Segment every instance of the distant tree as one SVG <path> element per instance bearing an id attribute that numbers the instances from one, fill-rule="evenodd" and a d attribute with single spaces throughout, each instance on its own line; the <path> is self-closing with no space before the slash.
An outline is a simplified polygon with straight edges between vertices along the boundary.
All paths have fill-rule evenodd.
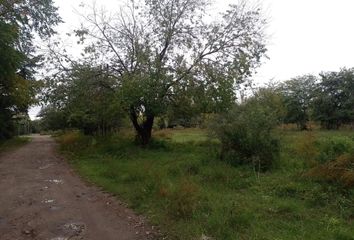
<path id="1" fill-rule="evenodd" d="M 60 85 L 56 85 L 57 81 L 51 82 L 46 82 L 49 84 L 46 89 L 46 93 L 48 97 L 47 101 L 53 106 L 49 111 L 45 110 L 41 115 L 50 119 L 54 116 L 54 119 L 60 119 L 63 112 L 66 118 L 62 118 L 63 123 L 59 124 L 49 124 L 48 126 L 54 129 L 60 127 L 64 128 L 69 127 L 80 129 L 86 134 L 96 134 L 105 135 L 121 125 L 122 115 L 122 109 L 119 105 L 118 97 L 115 90 L 116 87 L 114 79 L 108 75 L 105 69 L 99 68 L 94 68 L 87 65 L 74 65 L 65 75 L 61 75 Z M 54 111 L 57 115 L 52 115 Z"/>
<path id="2" fill-rule="evenodd" d="M 229 110 L 234 104 L 236 100 L 234 89 L 233 82 L 213 76 L 210 76 L 211 83 L 202 84 L 195 86 L 175 86 L 174 90 L 179 93 L 174 95 L 167 107 L 167 118 L 172 125 L 177 124 L 186 127 L 196 126 L 200 119 L 202 113 L 220 113 Z M 205 74 L 212 74 L 210 72 Z M 212 85 L 212 88 L 208 85 Z"/>
<path id="3" fill-rule="evenodd" d="M 47 107 L 42 108 L 38 115 L 41 119 L 41 129 L 47 131 L 52 130 L 52 131 L 65 129 L 68 125 L 67 124 L 67 115 L 64 110 L 60 109 L 59 109 L 55 106 L 51 105 L 45 106 Z"/>
<path id="4" fill-rule="evenodd" d="M 311 106 L 314 96 L 314 92 L 316 88 L 316 84 L 317 78 L 312 75 L 304 75 L 292 79 L 283 83 L 281 89 L 283 97 L 287 112 L 285 119 L 285 123 L 295 123 L 300 130 L 307 130 L 307 124 L 310 119 L 311 111 Z"/>
<path id="5" fill-rule="evenodd" d="M 43 129 L 42 126 L 42 121 L 41 119 L 37 119 L 35 120 L 31 120 L 30 123 L 30 129 L 31 133 L 35 133 L 36 134 L 41 133 Z"/>
<path id="6" fill-rule="evenodd" d="M 37 67 L 41 57 L 35 54 L 36 47 L 34 43 L 35 33 L 42 38 L 50 37 L 54 32 L 52 27 L 59 23 L 60 19 L 55 8 L 51 0 L 38 0 L 34 5 L 32 1 L 21 0 L 9 1 L 0 1 L 0 74 L 0 138 L 10 138 L 14 132 L 14 116 L 20 113 L 26 112 L 29 105 L 33 103 L 37 85 L 33 80 L 34 69 Z"/>
<path id="7" fill-rule="evenodd" d="M 189 105 L 200 104 L 198 97 L 210 102 L 209 106 L 222 106 L 227 109 L 234 98 L 234 85 L 243 81 L 252 74 L 253 69 L 259 65 L 261 57 L 266 53 L 264 30 L 265 22 L 260 9 L 249 7 L 244 0 L 236 5 L 231 5 L 229 10 L 216 21 L 210 21 L 206 14 L 205 10 L 208 6 L 208 1 L 200 0 L 163 0 L 149 1 L 130 1 L 127 7 L 121 9 L 119 13 L 111 15 L 103 11 L 99 13 L 94 6 L 91 13 L 83 17 L 86 21 L 82 29 L 76 31 L 77 36 L 82 40 L 88 39 L 87 52 L 91 54 L 99 55 L 103 63 L 108 65 L 109 73 L 116 79 L 117 93 L 120 98 L 122 106 L 128 114 L 137 134 L 137 138 L 142 145 L 148 144 L 151 137 L 151 132 L 155 117 L 164 115 L 173 103 L 180 101 L 187 101 Z M 192 89 L 200 89 L 195 94 L 191 95 Z"/>
<path id="8" fill-rule="evenodd" d="M 273 85 L 275 86 L 269 86 L 261 88 L 256 91 L 253 96 L 247 99 L 246 101 L 250 106 L 250 103 L 255 102 L 254 104 L 260 105 L 270 116 L 271 114 L 275 125 L 279 125 L 279 124 L 283 123 L 286 116 L 287 111 L 284 102 L 283 96 L 277 85 Z"/>
<path id="9" fill-rule="evenodd" d="M 320 74 L 321 80 L 317 88 L 316 93 L 316 97 L 313 104 L 314 113 L 314 117 L 317 121 L 321 122 L 322 127 L 329 129 L 335 129 L 339 128 L 342 124 L 347 123 L 352 123 L 354 120 L 354 68 L 350 69 L 343 69 L 338 72 L 325 72 Z"/>

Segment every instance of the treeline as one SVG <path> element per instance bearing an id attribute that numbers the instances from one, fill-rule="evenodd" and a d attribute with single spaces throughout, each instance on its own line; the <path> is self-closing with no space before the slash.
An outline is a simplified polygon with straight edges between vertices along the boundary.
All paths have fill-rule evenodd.
<path id="1" fill-rule="evenodd" d="M 320 76 L 306 75 L 297 77 L 283 83 L 278 89 L 283 98 L 287 113 L 284 119 L 284 123 L 295 123 L 299 129 L 304 130 L 308 129 L 308 122 L 313 121 L 317 122 L 325 129 L 337 129 L 344 124 L 350 124 L 353 128 L 354 120 L 354 68 L 348 69 L 344 68 L 337 72 L 323 72 L 318 75 Z"/>
<path id="2" fill-rule="evenodd" d="M 165 122 L 180 122 L 189 123 L 198 119 L 197 124 L 204 127 L 208 126 L 211 133 L 221 141 L 220 157 L 224 160 L 239 164 L 250 163 L 259 170 L 266 170 L 271 167 L 279 152 L 279 140 L 273 133 L 274 128 L 282 124 L 296 124 L 299 130 L 310 130 L 310 122 L 314 122 L 326 129 L 337 129 L 344 124 L 353 126 L 354 120 L 354 69 L 342 69 L 337 72 L 322 72 L 319 76 L 307 75 L 302 76 L 270 86 L 261 88 L 245 100 L 237 103 L 234 98 L 230 97 L 219 102 L 208 96 L 207 91 L 193 89 L 193 94 L 180 95 L 180 102 L 164 102 L 168 107 L 164 114 L 159 115 L 154 123 L 155 128 L 161 128 L 169 126 Z M 114 77 L 110 76 L 104 68 L 93 68 L 87 65 L 76 65 L 71 72 L 62 79 L 59 84 L 49 85 L 47 89 L 47 98 L 50 104 L 40 112 L 42 127 L 48 130 L 56 130 L 70 128 L 80 129 L 83 133 L 91 135 L 105 135 L 113 133 L 122 127 L 132 127 L 122 101 L 122 87 L 116 84 Z M 202 116 L 211 116 L 212 120 L 208 119 L 208 124 Z M 137 118 L 144 118 L 140 114 Z M 144 119 L 137 119 L 143 123 Z"/>
<path id="3" fill-rule="evenodd" d="M 61 84 L 48 87 L 47 101 L 52 102 L 40 112 L 43 127 L 48 130 L 56 130 L 68 128 L 75 128 L 80 129 L 86 134 L 93 134 L 105 135 L 115 131 L 128 122 L 116 81 L 101 68 L 93 68 L 89 66 L 76 66 Z M 324 129 L 337 129 L 344 124 L 353 125 L 354 121 L 354 68 L 348 69 L 344 68 L 337 72 L 322 72 L 319 76 L 309 75 L 300 76 L 281 83 L 263 88 L 255 93 L 255 97 L 268 91 L 268 100 L 262 99 L 273 103 L 270 107 L 277 112 L 278 117 L 277 124 L 296 124 L 299 130 L 309 130 L 309 121 L 316 122 Z M 233 99 L 230 95 L 228 101 L 222 101 L 218 105 L 210 99 L 205 97 L 205 92 L 199 91 L 199 97 L 195 91 L 192 99 L 199 99 L 198 103 L 191 101 L 192 95 L 186 96 L 171 104 L 165 114 L 159 116 L 155 124 L 157 128 L 172 127 L 178 125 L 186 127 L 203 125 L 203 115 L 214 112 L 224 113 L 233 108 Z M 254 97 L 250 98 L 240 105 L 248 104 Z M 279 99 L 274 103 L 274 98 Z"/>
<path id="4" fill-rule="evenodd" d="M 51 103 L 42 109 L 39 114 L 41 118 L 41 123 L 43 130 L 57 130 L 69 128 L 76 128 L 81 130 L 88 135 L 106 135 L 115 131 L 121 126 L 124 118 L 123 109 L 120 103 L 116 83 L 102 68 L 96 68 L 84 65 L 79 66 L 77 65 L 69 72 L 59 80 L 48 83 L 46 90 L 46 101 Z"/>
<path id="5" fill-rule="evenodd" d="M 343 69 L 338 72 L 322 72 L 318 77 L 310 75 L 305 75 L 286 81 L 282 83 L 259 89 L 250 97 L 241 103 L 235 104 L 231 110 L 218 115 L 212 123 L 209 130 L 213 134 L 220 140 L 221 144 L 220 156 L 222 160 L 226 161 L 232 164 L 247 164 L 252 166 L 257 170 L 263 171 L 270 169 L 278 157 L 281 141 L 273 129 L 282 124 L 296 124 L 299 130 L 310 130 L 310 121 L 316 123 L 326 129 L 337 129 L 346 123 L 353 129 L 354 117 L 354 69 Z"/>
<path id="6" fill-rule="evenodd" d="M 30 1 L 23 0 L 13 1 L 6 1 L 0 1 L 0 140 L 10 138 L 17 132 L 22 121 L 28 118 L 27 111 L 29 106 L 35 102 L 35 97 L 41 84 L 35 80 L 36 71 L 43 61 L 42 56 L 36 53 L 37 47 L 34 41 L 35 37 L 45 39 L 51 36 L 55 33 L 53 27 L 61 21 L 51 0 L 39 0 L 34 4 Z"/>

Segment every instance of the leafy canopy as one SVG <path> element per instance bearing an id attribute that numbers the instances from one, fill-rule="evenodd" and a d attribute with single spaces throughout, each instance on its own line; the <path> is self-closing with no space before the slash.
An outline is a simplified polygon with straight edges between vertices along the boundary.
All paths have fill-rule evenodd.
<path id="1" fill-rule="evenodd" d="M 83 14 L 85 21 L 81 29 L 77 30 L 76 34 L 82 42 L 86 42 L 86 59 L 93 65 L 105 65 L 111 76 L 115 76 L 117 87 L 117 92 L 120 97 L 121 104 L 128 113 L 139 135 L 147 134 L 148 142 L 154 117 L 164 114 L 174 103 L 182 100 L 189 105 L 208 112 L 229 108 L 235 100 L 234 91 L 235 85 L 245 80 L 259 64 L 266 51 L 264 29 L 266 22 L 261 15 L 261 9 L 248 6 L 245 0 L 236 5 L 230 5 L 229 10 L 222 14 L 218 20 L 211 21 L 206 11 L 210 2 L 202 0 L 147 0 L 145 1 L 131 1 L 117 13 L 112 14 L 104 10 L 98 11 L 96 6 L 92 6 L 89 14 Z"/>
<path id="2" fill-rule="evenodd" d="M 33 80 L 34 69 L 37 67 L 40 56 L 34 56 L 35 49 L 34 40 L 36 34 L 41 38 L 49 37 L 54 34 L 53 26 L 60 22 L 60 17 L 56 14 L 57 9 L 53 5 L 52 0 L 38 0 L 34 5 L 32 1 L 20 0 L 0 0 L 0 7 L 0 69 L 0 138 L 9 138 L 13 134 L 14 128 L 14 117 L 26 111 L 29 105 L 33 103 L 37 84 L 29 80 Z"/>

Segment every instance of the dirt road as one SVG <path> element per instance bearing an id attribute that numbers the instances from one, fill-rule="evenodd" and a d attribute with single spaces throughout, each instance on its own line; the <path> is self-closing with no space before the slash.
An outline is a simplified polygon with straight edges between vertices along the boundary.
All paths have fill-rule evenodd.
<path id="1" fill-rule="evenodd" d="M 99 240 L 119 240 L 152 239 L 151 227 L 145 225 L 143 219 L 137 216 L 114 198 L 83 182 L 70 168 L 67 163 L 56 154 L 55 143 L 49 136 L 33 136 L 30 143 L 14 151 L 6 153 L 0 156 L 0 240 L 36 239 L 41 240 L 74 240 L 78 239 Z"/>

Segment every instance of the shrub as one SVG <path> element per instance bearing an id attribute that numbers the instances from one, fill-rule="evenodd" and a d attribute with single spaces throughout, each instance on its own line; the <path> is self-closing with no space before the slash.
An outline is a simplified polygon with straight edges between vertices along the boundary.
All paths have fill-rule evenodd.
<path id="1" fill-rule="evenodd" d="M 269 106 L 264 106 L 261 100 L 257 99 L 251 99 L 251 100 L 241 105 L 236 106 L 233 110 L 217 119 L 216 120 L 211 127 L 211 130 L 221 142 L 221 159 L 235 165 L 242 164 L 251 164 L 258 170 L 266 170 L 270 168 L 277 157 L 279 152 L 279 141 L 273 136 L 272 131 L 278 121 L 278 114 Z"/>
<path id="2" fill-rule="evenodd" d="M 83 134 L 78 131 L 70 131 L 72 132 L 67 132 L 58 137 L 58 140 L 63 150 L 72 151 L 82 149 L 87 147 L 93 142 L 93 138 L 88 136 L 83 135 Z"/>
<path id="3" fill-rule="evenodd" d="M 307 167 L 312 167 L 316 165 L 317 165 L 317 158 L 319 157 L 320 153 L 316 143 L 317 143 L 317 139 L 314 134 L 313 132 L 309 131 L 304 135 L 300 138 L 298 140 L 295 144 L 295 152 L 304 162 Z"/>
<path id="4" fill-rule="evenodd" d="M 346 153 L 354 153 L 354 140 L 348 137 L 344 136 L 333 136 L 335 137 L 326 138 L 318 140 L 317 143 L 319 149 L 320 155 L 319 153 L 318 160 L 322 163 L 323 163 L 334 160 L 335 159 L 339 156 Z"/>
<path id="5" fill-rule="evenodd" d="M 177 185 L 178 186 L 167 195 L 169 201 L 168 206 L 168 210 L 171 215 L 178 219 L 183 218 L 188 218 L 192 216 L 196 209 L 198 204 L 199 198 L 199 189 L 197 185 L 192 182 L 187 180 L 183 180 Z M 167 194 L 164 191 L 165 196 Z M 162 194 L 161 192 L 160 190 L 160 194 Z"/>
<path id="6" fill-rule="evenodd" d="M 338 157 L 333 161 L 328 162 L 320 165 L 311 169 L 307 174 L 307 175 L 316 180 L 322 181 L 339 183 L 341 185 L 346 188 L 354 187 L 354 154 L 343 154 Z"/>

